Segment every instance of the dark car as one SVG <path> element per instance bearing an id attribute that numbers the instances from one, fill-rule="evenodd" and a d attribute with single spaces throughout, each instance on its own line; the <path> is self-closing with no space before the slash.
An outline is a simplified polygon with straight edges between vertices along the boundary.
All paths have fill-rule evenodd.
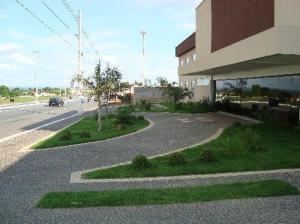
<path id="1" fill-rule="evenodd" d="M 57 97 L 54 97 L 50 98 L 49 102 L 49 106 L 57 106 L 59 107 L 62 106 L 60 107 L 64 106 L 64 102 L 61 98 Z"/>

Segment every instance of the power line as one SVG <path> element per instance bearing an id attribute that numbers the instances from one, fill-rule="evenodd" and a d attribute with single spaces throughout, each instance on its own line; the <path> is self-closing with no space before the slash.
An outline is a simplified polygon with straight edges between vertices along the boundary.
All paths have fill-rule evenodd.
<path id="1" fill-rule="evenodd" d="M 56 12 L 48 6 L 45 2 L 46 1 L 41 0 L 41 1 L 46 8 L 61 22 L 67 29 L 71 30 L 71 28 L 63 21 L 64 20 L 60 18 L 57 14 L 58 13 L 54 13 Z"/>
<path id="2" fill-rule="evenodd" d="M 61 0 L 61 1 L 69 12 L 74 18 L 77 23 L 79 22 L 78 16 L 77 15 L 73 9 L 72 8 L 70 4 L 67 0 Z"/>
<path id="3" fill-rule="evenodd" d="M 32 16 L 44 26 L 50 31 L 53 33 L 63 41 L 70 46 L 74 47 L 74 45 L 61 36 L 58 32 L 44 21 L 41 19 L 25 6 L 21 1 L 17 0 L 14 0 L 24 9 Z"/>

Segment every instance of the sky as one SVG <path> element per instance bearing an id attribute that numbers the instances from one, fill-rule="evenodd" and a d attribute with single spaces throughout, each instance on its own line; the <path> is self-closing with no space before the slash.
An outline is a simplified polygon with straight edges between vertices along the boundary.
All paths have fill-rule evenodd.
<path id="1" fill-rule="evenodd" d="M 175 55 L 175 47 L 193 32 L 195 31 L 195 9 L 202 0 L 63 0 L 0 0 L 0 85 L 6 85 L 12 87 L 29 87 L 34 86 L 35 68 L 37 64 L 37 81 L 39 87 L 64 87 L 64 79 L 69 84 L 77 68 L 77 24 L 74 18 L 62 2 L 67 1 L 75 13 L 80 9 L 82 13 L 82 23 L 83 29 L 88 35 L 88 40 L 83 37 L 83 49 L 82 66 L 85 77 L 92 74 L 98 58 L 89 45 L 89 40 L 99 53 L 103 69 L 108 62 L 111 66 L 117 66 L 123 74 L 123 80 L 131 82 L 140 81 L 142 68 L 141 64 L 142 40 L 140 31 L 144 29 L 147 33 L 145 41 L 145 78 L 155 81 L 158 76 L 166 77 L 170 81 L 178 81 L 177 73 L 178 61 Z M 20 6 L 16 1 L 20 2 L 71 45 L 67 44 L 61 39 Z M 52 9 L 59 19 L 47 8 L 45 4 Z M 40 51 L 35 55 L 33 51 Z"/>

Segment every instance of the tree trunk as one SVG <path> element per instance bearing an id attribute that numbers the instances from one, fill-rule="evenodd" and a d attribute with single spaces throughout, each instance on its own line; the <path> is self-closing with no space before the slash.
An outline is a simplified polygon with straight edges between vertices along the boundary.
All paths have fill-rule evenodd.
<path id="1" fill-rule="evenodd" d="M 105 108 L 106 114 L 106 121 L 108 118 L 108 96 L 106 99 L 106 104 Z"/>
<path id="2" fill-rule="evenodd" d="M 102 123 L 101 114 L 101 97 L 99 97 L 98 100 L 98 132 L 102 131 L 101 130 Z"/>

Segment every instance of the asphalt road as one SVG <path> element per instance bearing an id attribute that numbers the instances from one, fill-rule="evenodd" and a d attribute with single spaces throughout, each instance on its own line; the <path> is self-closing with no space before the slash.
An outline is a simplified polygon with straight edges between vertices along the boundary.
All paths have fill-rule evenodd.
<path id="1" fill-rule="evenodd" d="M 13 135 L 44 125 L 48 123 L 56 121 L 77 114 L 80 110 L 85 111 L 96 108 L 96 102 L 84 102 L 81 106 L 81 101 L 77 99 L 66 101 L 64 107 L 50 107 L 46 104 L 27 104 L 0 108 L 0 141 Z"/>

